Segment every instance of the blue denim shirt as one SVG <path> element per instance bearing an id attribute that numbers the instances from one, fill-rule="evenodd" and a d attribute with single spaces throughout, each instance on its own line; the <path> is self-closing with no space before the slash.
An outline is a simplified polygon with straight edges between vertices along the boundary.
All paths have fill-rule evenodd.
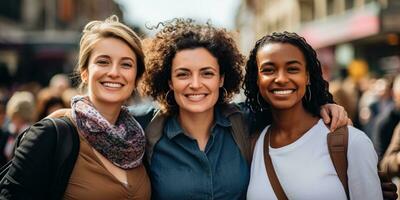
<path id="1" fill-rule="evenodd" d="M 211 134 L 204 152 L 199 149 L 197 141 L 185 134 L 177 120 L 177 116 L 170 117 L 166 122 L 163 135 L 154 148 L 150 169 L 150 174 L 152 186 L 152 199 L 197 199 L 201 200 L 212 199 L 225 200 L 245 199 L 246 195 L 249 178 L 249 167 L 245 159 L 242 155 L 231 134 L 231 124 L 229 120 L 221 115 L 216 108 L 215 115 L 215 122 L 211 129 Z"/>

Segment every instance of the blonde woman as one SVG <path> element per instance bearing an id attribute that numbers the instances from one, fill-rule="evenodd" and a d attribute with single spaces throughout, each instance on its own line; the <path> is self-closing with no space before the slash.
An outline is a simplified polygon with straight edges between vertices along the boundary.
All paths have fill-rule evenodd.
<path id="1" fill-rule="evenodd" d="M 144 71 L 143 55 L 140 38 L 127 26 L 119 22 L 115 15 L 103 21 L 92 21 L 85 26 L 81 40 L 77 70 L 82 82 L 81 86 L 88 90 L 84 96 L 75 96 L 72 100 L 71 108 L 64 119 L 72 125 L 73 143 L 70 154 L 61 167 L 56 165 L 54 153 L 57 149 L 56 129 L 49 119 L 45 119 L 33 125 L 25 135 L 16 152 L 11 166 L 0 186 L 0 199 L 7 199 L 108 199 L 150 199 L 150 184 L 148 176 L 142 162 L 145 146 L 145 139 L 143 130 L 139 124 L 123 105 L 134 92 L 137 81 L 142 75 Z"/>

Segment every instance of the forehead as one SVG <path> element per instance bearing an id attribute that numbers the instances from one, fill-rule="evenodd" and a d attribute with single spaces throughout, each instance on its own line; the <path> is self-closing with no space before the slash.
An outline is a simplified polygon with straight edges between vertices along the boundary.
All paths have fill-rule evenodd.
<path id="1" fill-rule="evenodd" d="M 93 47 L 92 51 L 92 55 L 96 56 L 101 55 L 107 55 L 113 57 L 127 57 L 132 59 L 136 59 L 136 55 L 131 47 L 124 41 L 120 39 L 110 37 L 108 38 L 103 38 L 96 42 Z"/>
<path id="2" fill-rule="evenodd" d="M 181 50 L 176 53 L 172 61 L 172 70 L 181 69 L 194 70 L 198 70 L 206 67 L 214 69 L 218 71 L 219 70 L 219 66 L 217 58 L 212 55 L 208 50 L 202 47 L 198 48 Z"/>
<path id="3" fill-rule="evenodd" d="M 277 59 L 286 61 L 287 60 L 295 60 L 304 62 L 305 61 L 304 56 L 301 50 L 297 47 L 291 44 L 287 43 L 268 43 L 270 44 L 263 45 L 257 52 L 257 63 L 260 63 L 260 61 L 266 59 L 271 60 L 271 59 L 275 60 Z"/>

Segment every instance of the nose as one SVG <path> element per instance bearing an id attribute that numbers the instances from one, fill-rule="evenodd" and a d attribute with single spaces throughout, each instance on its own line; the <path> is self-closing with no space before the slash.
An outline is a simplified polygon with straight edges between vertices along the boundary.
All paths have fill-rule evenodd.
<path id="1" fill-rule="evenodd" d="M 285 71 L 281 70 L 283 71 L 279 71 L 274 81 L 274 82 L 279 84 L 283 84 L 288 82 L 288 77 Z"/>
<path id="2" fill-rule="evenodd" d="M 109 76 L 113 78 L 115 78 L 119 76 L 120 74 L 119 70 L 119 66 L 116 64 L 114 64 L 114 66 L 113 64 L 107 74 Z"/>
<path id="3" fill-rule="evenodd" d="M 199 75 L 193 75 L 189 86 L 190 88 L 195 89 L 199 88 L 201 85 L 201 81 Z"/>

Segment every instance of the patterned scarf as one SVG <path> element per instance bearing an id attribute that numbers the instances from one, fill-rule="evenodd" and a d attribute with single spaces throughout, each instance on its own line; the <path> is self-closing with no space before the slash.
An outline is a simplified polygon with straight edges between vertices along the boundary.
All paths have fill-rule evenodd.
<path id="1" fill-rule="evenodd" d="M 145 149 L 145 138 L 143 130 L 139 124 L 129 112 L 127 108 L 122 105 L 120 113 L 115 125 L 109 123 L 94 107 L 87 96 L 75 96 L 72 100 L 71 106 L 72 108 L 72 118 L 77 125 L 80 132 L 93 148 L 108 159 L 115 165 L 123 169 L 133 169 L 141 164 Z"/>

